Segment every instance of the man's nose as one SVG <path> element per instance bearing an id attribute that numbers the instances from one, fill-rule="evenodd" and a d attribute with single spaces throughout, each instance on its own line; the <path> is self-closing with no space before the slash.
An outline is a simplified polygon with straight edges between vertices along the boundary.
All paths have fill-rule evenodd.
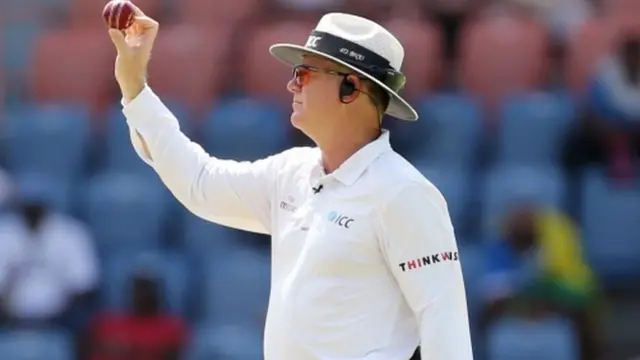
<path id="1" fill-rule="evenodd" d="M 296 83 L 295 79 L 291 78 L 287 84 L 287 90 L 292 93 L 297 93 L 301 91 L 301 87 Z"/>

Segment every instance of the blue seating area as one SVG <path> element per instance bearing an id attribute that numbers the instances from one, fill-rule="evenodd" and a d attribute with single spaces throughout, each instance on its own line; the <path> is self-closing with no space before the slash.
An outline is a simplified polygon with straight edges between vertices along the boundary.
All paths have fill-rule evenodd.
<path id="1" fill-rule="evenodd" d="M 484 172 L 483 187 L 481 191 L 481 231 L 485 236 L 494 237 L 498 235 L 500 217 L 504 215 L 511 201 L 523 199 L 556 209 L 564 209 L 568 185 L 564 181 L 561 169 L 554 165 L 540 166 L 497 164 Z"/>
<path id="2" fill-rule="evenodd" d="M 583 239 L 587 257 L 603 280 L 612 286 L 617 287 L 624 286 L 631 282 L 635 282 L 640 274 L 640 264 L 638 260 L 640 253 L 640 223 L 637 219 L 640 214 L 640 193 L 636 186 L 623 184 L 616 185 L 607 180 L 605 174 L 597 169 L 592 169 L 585 174 L 583 178 L 582 191 L 583 207 L 580 215 L 582 220 L 584 235 Z"/>
<path id="3" fill-rule="evenodd" d="M 141 174 L 111 171 L 102 173 L 86 180 L 84 184 L 85 192 L 83 197 L 84 207 L 82 213 L 86 218 L 87 223 L 94 229 L 98 247 L 103 253 L 116 252 L 128 253 L 133 251 L 155 249 L 161 244 L 170 205 L 169 192 L 159 182 L 158 177 Z"/>
<path id="4" fill-rule="evenodd" d="M 421 135 L 417 133 L 415 137 L 424 141 L 424 146 L 418 155 L 429 163 L 442 166 L 442 165 L 466 168 L 470 168 L 477 159 L 477 155 L 482 141 L 482 129 L 484 119 L 480 105 L 472 97 L 462 94 L 444 93 L 446 94 L 435 94 L 424 99 L 417 106 L 421 119 L 429 119 Z M 407 131 L 412 131 L 411 127 L 407 127 Z"/>
<path id="5" fill-rule="evenodd" d="M 73 345 L 71 337 L 62 330 L 54 329 L 46 330 L 21 330 L 0 332 L 0 353 L 3 359 L 10 360 L 39 360 L 43 359 L 60 360 L 68 360 L 73 358 Z"/>
<path id="6" fill-rule="evenodd" d="M 8 165 L 15 173 L 38 172 L 44 176 L 68 180 L 72 180 L 79 175 L 86 164 L 89 141 L 90 122 L 86 120 L 90 117 L 86 109 L 80 106 L 51 105 L 22 106 L 9 112 L 6 119 L 7 124 L 6 129 L 8 140 Z"/>
<path id="7" fill-rule="evenodd" d="M 565 360 L 575 360 L 579 359 L 574 332 L 569 323 L 560 319 L 548 319 L 525 322 L 520 320 L 506 319 L 494 325 L 488 333 L 488 357 L 493 360 L 537 360 L 542 359 Z"/>
<path id="8" fill-rule="evenodd" d="M 566 93 L 552 92 L 538 92 L 540 93 L 519 94 L 506 101 L 502 107 L 499 120 L 500 126 L 497 138 L 497 158 L 500 163 L 523 165 L 551 165 L 557 163 L 562 147 L 570 126 L 575 124 L 577 110 L 573 105 L 571 95 Z"/>
<path id="9" fill-rule="evenodd" d="M 186 356 L 186 360 L 224 359 L 235 360 L 258 360 L 263 359 L 262 352 L 262 343 L 263 339 L 261 331 L 254 329 L 249 330 L 233 326 L 211 326 L 199 328 L 196 332 L 192 347 Z"/>
<path id="10" fill-rule="evenodd" d="M 252 246 L 267 239 L 207 223 L 184 210 L 164 187 L 159 179 L 131 150 L 126 124 L 120 115 L 111 115 L 104 148 L 97 158 L 109 160 L 88 166 L 87 159 L 96 143 L 83 126 L 90 121 L 82 108 L 36 107 L 21 111 L 21 120 L 11 124 L 10 136 L 4 145 L 8 155 L 7 169 L 19 174 L 29 174 L 33 181 L 48 181 L 53 195 L 69 194 L 69 198 L 59 200 L 62 208 L 84 219 L 93 230 L 103 262 L 105 295 L 104 305 L 116 308 L 125 307 L 126 271 L 143 259 L 167 276 L 168 308 L 189 318 L 201 327 L 214 326 L 215 338 L 224 337 L 235 328 L 257 330 L 261 329 L 269 291 L 269 255 Z M 439 143 L 434 151 L 418 147 L 417 166 L 444 194 L 458 232 L 472 318 L 479 305 L 477 282 L 482 270 L 481 241 L 497 236 L 497 216 L 512 199 L 527 198 L 555 208 L 566 208 L 568 192 L 572 184 L 566 182 L 551 153 L 531 148 L 538 141 L 518 141 L 509 137 L 545 137 L 549 126 L 543 118 L 537 129 L 513 113 L 527 114 L 527 106 L 542 107 L 538 102 L 549 100 L 531 95 L 534 104 L 523 104 L 521 97 L 506 105 L 499 143 L 510 156 L 522 151 L 519 158 L 497 156 L 487 167 L 472 159 L 482 143 L 481 116 L 464 98 L 450 95 L 428 97 L 420 107 L 436 115 L 424 117 L 430 132 L 422 135 Z M 640 272 L 636 259 L 640 256 L 638 219 L 640 215 L 640 187 L 613 188 L 599 169 L 593 169 L 582 176 L 582 209 L 579 216 L 583 224 L 585 249 L 598 274 L 612 284 L 627 286 Z M 283 112 L 267 104 L 234 100 L 217 106 L 203 123 L 204 146 L 234 158 L 255 159 L 287 146 L 287 119 Z M 511 353 L 523 353 L 518 340 L 538 336 L 540 342 L 547 341 L 552 330 L 568 337 L 558 326 L 520 329 L 523 324 L 504 323 L 491 331 L 489 343 L 491 359 L 508 359 Z M 211 343 L 196 334 L 194 359 L 202 359 L 214 352 L 218 354 L 238 348 L 219 338 L 221 345 Z M 551 106 L 545 110 L 549 119 L 562 119 L 569 112 L 565 106 Z M 246 146 L 244 133 L 259 146 Z M 546 146 L 560 141 L 560 135 L 555 139 L 545 138 Z M 228 354 L 245 360 L 246 354 Z M 243 337 L 237 341 L 252 341 Z"/>
<path id="11" fill-rule="evenodd" d="M 281 120 L 289 118 L 285 110 L 271 103 L 249 98 L 240 98 L 221 103 L 210 112 L 204 126 L 203 142 L 207 149 L 223 158 L 231 158 L 239 160 L 254 160 L 265 155 L 279 152 L 285 149 L 288 144 L 288 136 L 291 131 L 288 123 Z"/>

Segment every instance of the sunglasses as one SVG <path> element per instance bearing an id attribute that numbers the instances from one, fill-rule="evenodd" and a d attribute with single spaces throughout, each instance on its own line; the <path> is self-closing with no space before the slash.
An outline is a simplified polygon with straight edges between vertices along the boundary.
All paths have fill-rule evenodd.
<path id="1" fill-rule="evenodd" d="M 294 83 L 300 88 L 304 86 L 310 82 L 311 73 L 322 73 L 335 76 L 344 77 L 351 75 L 354 75 L 354 73 L 349 73 L 319 68 L 307 65 L 298 65 L 293 67 L 293 75 Z M 357 91 L 366 95 L 370 98 L 378 109 L 382 109 L 379 103 L 374 98 L 371 94 L 360 90 Z M 366 80 L 366 78 L 358 75 L 358 78 L 361 79 Z"/>
<path id="2" fill-rule="evenodd" d="M 331 70 L 319 68 L 307 65 L 298 65 L 292 68 L 293 78 L 295 83 L 298 87 L 302 87 L 308 84 L 310 80 L 312 73 L 322 73 L 331 75 L 336 76 L 344 77 L 349 75 L 352 73 L 348 73 Z"/>

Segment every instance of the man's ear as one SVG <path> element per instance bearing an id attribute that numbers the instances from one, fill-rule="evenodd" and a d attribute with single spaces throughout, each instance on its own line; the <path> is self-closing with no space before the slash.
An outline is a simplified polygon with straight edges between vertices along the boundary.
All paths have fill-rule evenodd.
<path id="1" fill-rule="evenodd" d="M 341 101 L 346 104 L 350 103 L 356 100 L 359 95 L 362 83 L 358 77 L 352 74 L 351 74 L 344 77 L 340 85 L 340 93 Z"/>

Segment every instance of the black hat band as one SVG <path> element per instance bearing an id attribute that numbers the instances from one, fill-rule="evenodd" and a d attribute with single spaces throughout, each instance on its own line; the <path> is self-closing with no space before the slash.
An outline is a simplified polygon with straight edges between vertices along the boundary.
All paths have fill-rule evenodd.
<path id="1" fill-rule="evenodd" d="M 378 80 L 397 93 L 404 87 L 407 78 L 400 72 L 392 68 L 389 60 L 355 43 L 324 32 L 314 30 L 311 33 L 304 47 L 320 52 L 338 59 L 360 70 Z"/>

